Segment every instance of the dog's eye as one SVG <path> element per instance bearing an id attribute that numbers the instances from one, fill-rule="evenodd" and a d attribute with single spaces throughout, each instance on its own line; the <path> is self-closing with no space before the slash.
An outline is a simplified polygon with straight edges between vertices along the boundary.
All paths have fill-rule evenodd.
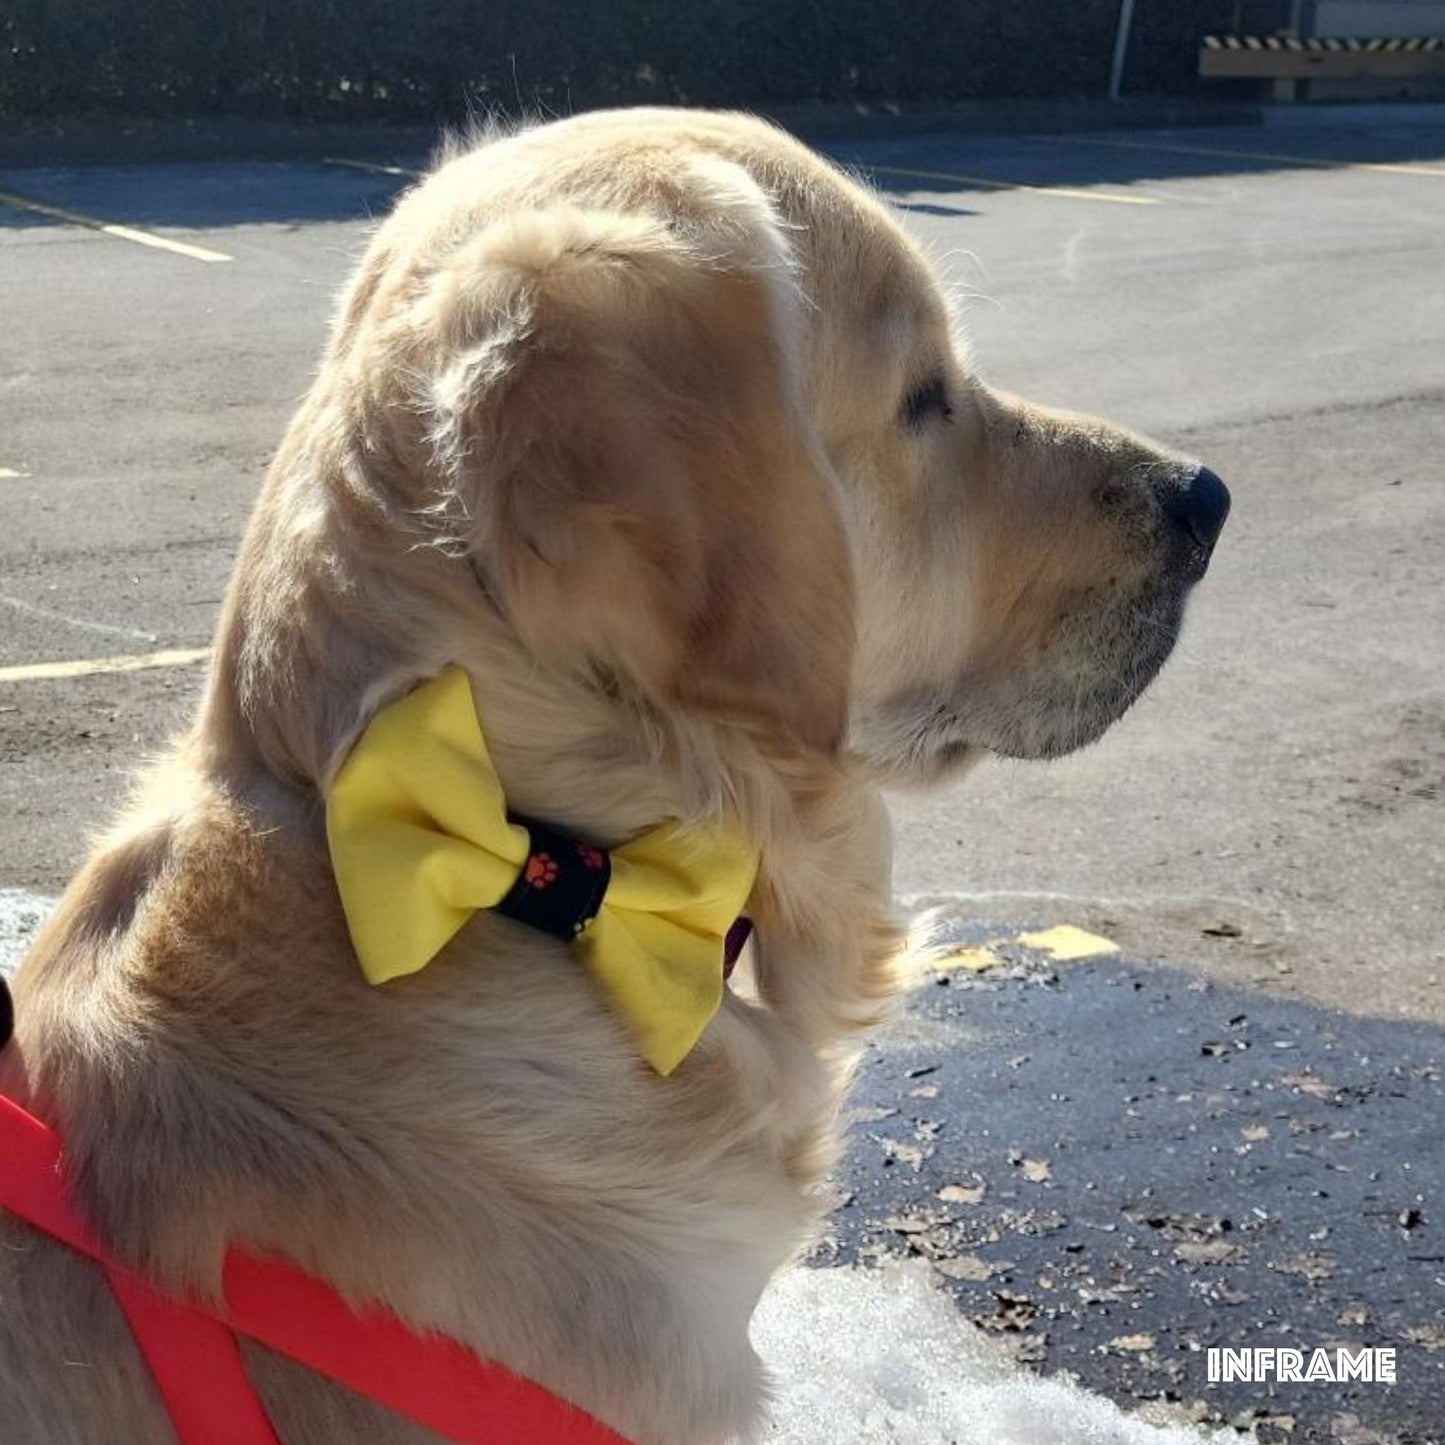
<path id="1" fill-rule="evenodd" d="M 901 420 L 906 427 L 918 427 L 931 416 L 936 415 L 946 421 L 954 414 L 949 401 L 945 380 L 941 374 L 933 377 L 906 397 L 901 410 Z"/>

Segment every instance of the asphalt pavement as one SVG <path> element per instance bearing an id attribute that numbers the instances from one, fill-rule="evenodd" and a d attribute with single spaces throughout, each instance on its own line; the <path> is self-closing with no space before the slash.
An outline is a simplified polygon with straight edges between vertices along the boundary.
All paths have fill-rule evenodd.
<path id="1" fill-rule="evenodd" d="M 1169 1407 L 1182 1419 L 1252 1431 L 1260 1442 L 1437 1443 L 1445 1419 L 1445 1137 L 1439 1128 L 1445 1091 L 1438 1027 L 1343 1016 L 1315 1005 L 1209 981 L 1196 972 L 1131 958 L 1074 929 L 988 928 L 950 911 L 945 930 L 957 946 L 921 984 L 904 1019 L 873 1042 L 854 1099 L 852 1137 L 829 1234 L 812 1255 L 819 1265 L 922 1257 L 967 1317 L 1029 1360 L 1110 1396 Z M 1397 1383 L 1209 1382 L 1209 1350 L 1250 1348 L 1395 1349 Z"/>
<path id="2" fill-rule="evenodd" d="M 983 374 L 1033 399 L 1108 415 L 1203 457 L 1231 483 L 1236 507 L 1177 654 L 1157 686 L 1098 747 L 1053 765 L 991 764 L 945 794 L 897 799 L 899 891 L 994 939 L 1073 924 L 1119 945 L 1107 960 L 1046 967 L 1024 952 L 921 990 L 909 1022 L 880 1044 L 864 1077 L 865 1109 L 900 1108 L 857 1132 L 833 1249 L 979 1258 L 940 1270 L 970 1313 L 999 1312 L 1033 1357 L 1129 1399 L 1168 1391 L 1229 1419 L 1272 1410 L 1277 1439 L 1420 1442 L 1445 1438 L 1445 1254 L 1435 1218 L 1445 1176 L 1438 1138 L 1445 1015 L 1445 476 L 1445 113 L 1377 108 L 1268 128 L 991 137 L 955 134 L 832 143 L 832 154 L 870 176 L 942 263 Z M 264 466 L 313 370 L 336 289 L 422 153 L 0 171 L 0 887 L 54 894 L 124 794 L 126 773 L 186 718 L 235 548 Z M 1298 1339 L 1399 1344 L 1400 1386 L 1301 1389 L 1282 1403 L 1201 1382 L 1189 1341 L 1232 1344 L 1287 1329 Z M 939 1127 L 919 1168 L 875 1141 L 915 1119 Z M 1052 1168 L 1034 1185 L 1008 1150 Z M 925 1209 L 921 1230 L 885 1225 Z"/>

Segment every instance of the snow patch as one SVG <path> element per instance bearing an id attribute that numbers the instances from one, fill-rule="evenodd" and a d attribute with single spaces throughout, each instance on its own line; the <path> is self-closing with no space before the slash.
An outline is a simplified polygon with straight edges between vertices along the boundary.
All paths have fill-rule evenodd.
<path id="1" fill-rule="evenodd" d="M 55 899 L 19 889 L 0 889 L 0 974 L 10 975 L 29 946 L 34 936 L 54 908 Z"/>
<path id="2" fill-rule="evenodd" d="M 753 1345 L 774 1373 L 776 1399 L 766 1445 L 836 1445 L 840 1442 L 865 1442 L 869 1445 L 1199 1445 L 1212 1437 L 1191 1428 L 1151 1426 L 1065 1378 L 1041 1379 L 1014 1362 L 981 1330 L 960 1317 L 949 1298 L 930 1283 L 926 1264 L 874 1268 L 792 1269 L 778 1278 L 765 1296 L 752 1322 Z"/>

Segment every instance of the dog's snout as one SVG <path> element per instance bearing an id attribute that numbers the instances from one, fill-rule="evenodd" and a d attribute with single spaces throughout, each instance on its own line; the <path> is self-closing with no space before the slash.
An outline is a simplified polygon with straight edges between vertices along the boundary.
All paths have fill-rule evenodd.
<path id="1" fill-rule="evenodd" d="M 1186 480 L 1166 495 L 1164 506 L 1169 519 L 1190 537 L 1194 543 L 1207 554 L 1212 550 L 1222 530 L 1230 510 L 1230 494 L 1222 480 L 1212 470 L 1201 466 Z"/>

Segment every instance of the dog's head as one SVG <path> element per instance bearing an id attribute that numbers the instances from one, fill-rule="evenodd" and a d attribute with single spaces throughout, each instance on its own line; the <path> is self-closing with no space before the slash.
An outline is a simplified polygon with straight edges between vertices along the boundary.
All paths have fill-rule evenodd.
<path id="1" fill-rule="evenodd" d="M 431 516 L 541 665 L 579 669 L 663 706 L 750 729 L 778 745 L 827 753 L 846 747 L 884 778 L 919 781 L 986 751 L 1027 758 L 1056 755 L 1094 739 L 1129 707 L 1165 661 L 1228 510 L 1228 493 L 1213 474 L 1112 425 L 1028 405 L 989 389 L 968 366 L 935 274 L 882 205 L 858 185 L 769 127 L 743 119 L 651 112 L 585 118 L 499 141 L 450 163 L 407 199 L 381 235 L 339 322 L 333 357 L 384 354 L 404 394 L 381 398 L 416 427 L 393 447 L 415 457 L 413 505 Z"/>

